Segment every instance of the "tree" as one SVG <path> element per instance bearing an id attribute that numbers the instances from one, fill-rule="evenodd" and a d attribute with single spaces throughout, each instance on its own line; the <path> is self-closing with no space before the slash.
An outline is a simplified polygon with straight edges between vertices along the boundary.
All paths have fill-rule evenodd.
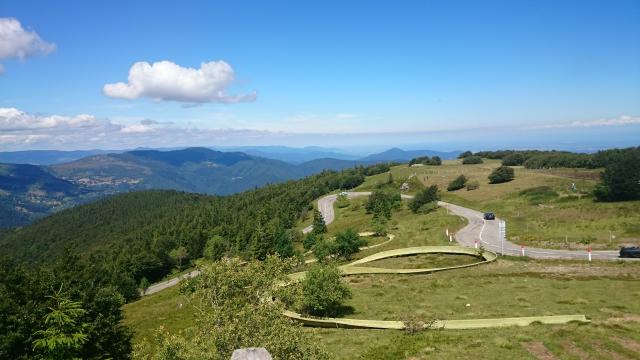
<path id="1" fill-rule="evenodd" d="M 455 179 L 448 184 L 447 191 L 454 191 L 460 189 L 464 187 L 468 180 L 465 175 L 460 175 Z"/>
<path id="2" fill-rule="evenodd" d="M 464 159 L 464 158 L 472 156 L 474 154 L 470 151 L 466 151 L 464 152 L 460 154 L 459 154 L 458 158 L 460 159 Z"/>
<path id="3" fill-rule="evenodd" d="M 219 235 L 214 235 L 208 240 L 205 246 L 203 254 L 205 258 L 212 261 L 216 261 L 221 259 L 225 255 L 227 248 L 227 242 Z"/>
<path id="4" fill-rule="evenodd" d="M 475 164 L 480 164 L 484 162 L 480 156 L 472 155 L 473 156 L 468 156 L 463 158 L 462 160 L 462 164 L 464 165 Z"/>
<path id="5" fill-rule="evenodd" d="M 315 234 L 319 234 L 326 233 L 327 229 L 325 221 L 323 215 L 316 209 L 314 209 L 313 226 L 313 231 Z"/>
<path id="6" fill-rule="evenodd" d="M 79 359 L 80 351 L 83 345 L 89 339 L 86 333 L 88 324 L 81 321 L 86 312 L 81 306 L 81 303 L 73 301 L 61 295 L 62 289 L 61 289 L 50 297 L 52 304 L 44 318 L 45 329 L 34 332 L 34 337 L 36 338 L 33 342 L 34 351 L 47 359 Z"/>
<path id="7" fill-rule="evenodd" d="M 505 156 L 502 161 L 502 165 L 507 166 L 519 166 L 523 165 L 526 159 L 524 154 L 517 152 L 513 153 Z"/>
<path id="8" fill-rule="evenodd" d="M 336 315 L 339 311 L 343 301 L 351 297 L 351 291 L 342 281 L 341 272 L 334 264 L 321 264 L 313 267 L 307 272 L 301 283 L 302 289 L 302 311 L 313 315 L 326 316 L 331 316 Z"/>
<path id="9" fill-rule="evenodd" d="M 373 217 L 371 223 L 372 230 L 376 236 L 383 236 L 387 234 L 387 219 L 383 217 Z"/>
<path id="10" fill-rule="evenodd" d="M 139 285 L 139 287 L 142 291 L 143 296 L 144 294 L 147 290 L 149 288 L 150 284 L 149 280 L 145 277 L 143 277 L 140 282 Z"/>
<path id="11" fill-rule="evenodd" d="M 640 199 L 640 147 L 635 148 L 625 149 L 609 155 L 605 164 L 605 170 L 602 175 L 601 183 L 596 188 L 594 194 L 599 201 L 618 201 L 635 200 Z"/>
<path id="12" fill-rule="evenodd" d="M 383 216 L 390 220 L 392 214 L 392 210 L 401 206 L 401 196 L 399 191 L 386 189 L 375 189 L 370 196 L 365 207 L 368 213 L 373 213 L 374 217 Z"/>
<path id="13" fill-rule="evenodd" d="M 335 243 L 330 242 L 322 237 L 318 237 L 314 245 L 313 246 L 312 250 L 318 261 L 322 263 L 327 261 L 330 257 L 336 253 Z"/>
<path id="14" fill-rule="evenodd" d="M 279 255 L 284 258 L 289 258 L 294 256 L 295 252 L 293 244 L 292 235 L 289 231 L 281 231 L 279 235 L 276 237 L 275 244 L 275 252 Z"/>
<path id="15" fill-rule="evenodd" d="M 302 325 L 281 315 L 285 308 L 283 302 L 278 300 L 284 290 L 280 285 L 289 280 L 286 276 L 294 262 L 269 255 L 264 261 L 253 260 L 243 264 L 239 260 L 221 261 L 204 264 L 198 277 L 183 282 L 181 290 L 193 305 L 196 321 L 194 326 L 187 331 L 173 333 L 163 328 L 159 328 L 154 339 L 142 341 L 136 348 L 134 357 L 138 359 L 161 360 L 192 360 L 201 359 L 228 360 L 235 349 L 249 347 L 266 347 L 274 359 L 325 359 L 329 356 L 318 346 L 311 335 L 302 329 Z"/>
<path id="16" fill-rule="evenodd" d="M 303 240 L 303 248 L 306 250 L 311 250 L 321 236 L 318 235 L 312 231 L 313 232 L 308 233 Z"/>
<path id="17" fill-rule="evenodd" d="M 433 185 L 426 188 L 417 194 L 412 200 L 409 204 L 409 208 L 415 213 L 417 213 L 426 205 L 430 204 L 430 207 L 433 208 L 434 204 L 437 205 L 436 203 L 439 199 L 438 194 L 438 189 L 437 185 Z M 423 210 L 427 210 L 426 208 Z"/>
<path id="18" fill-rule="evenodd" d="M 184 261 L 188 259 L 188 254 L 187 249 L 183 246 L 179 246 L 179 247 L 172 250 L 169 254 L 169 255 L 175 264 L 176 263 L 179 269 L 182 269 L 183 263 Z"/>
<path id="19" fill-rule="evenodd" d="M 336 234 L 335 243 L 335 254 L 348 260 L 351 256 L 359 251 L 359 247 L 363 245 L 363 240 L 354 229 L 350 228 Z"/>
<path id="20" fill-rule="evenodd" d="M 515 178 L 514 169 L 506 166 L 500 166 L 492 171 L 492 173 L 488 177 L 490 183 L 495 184 L 507 182 L 511 181 Z"/>

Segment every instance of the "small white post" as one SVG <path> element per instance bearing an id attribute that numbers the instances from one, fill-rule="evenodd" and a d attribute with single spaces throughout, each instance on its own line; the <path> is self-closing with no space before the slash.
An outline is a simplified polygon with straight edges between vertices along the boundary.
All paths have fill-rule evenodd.
<path id="1" fill-rule="evenodd" d="M 449 235 L 449 231 L 447 227 L 445 231 L 445 232 L 448 237 Z"/>
<path id="2" fill-rule="evenodd" d="M 475 249 L 478 249 L 478 240 L 475 240 Z"/>
<path id="3" fill-rule="evenodd" d="M 521 253 L 524 258 L 525 255 L 525 249 L 524 245 L 521 245 Z"/>
<path id="4" fill-rule="evenodd" d="M 449 241 L 452 242 L 453 240 L 453 236 L 451 235 L 449 235 Z"/>
<path id="5" fill-rule="evenodd" d="M 592 251 L 590 245 L 587 250 L 588 252 L 588 259 L 590 263 L 592 260 Z"/>

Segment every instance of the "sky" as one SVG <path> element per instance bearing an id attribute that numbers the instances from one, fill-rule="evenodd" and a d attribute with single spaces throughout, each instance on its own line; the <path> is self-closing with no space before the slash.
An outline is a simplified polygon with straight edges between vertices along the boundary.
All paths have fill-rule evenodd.
<path id="1" fill-rule="evenodd" d="M 640 1 L 609 0 L 397 1 L 170 1 L 56 1 L 2 0 L 0 7 L 0 151 L 35 149 L 119 149 L 141 147 L 264 145 L 351 147 L 381 146 L 424 147 L 443 150 L 505 148 L 565 148 L 591 150 L 608 147 L 640 145 Z"/>

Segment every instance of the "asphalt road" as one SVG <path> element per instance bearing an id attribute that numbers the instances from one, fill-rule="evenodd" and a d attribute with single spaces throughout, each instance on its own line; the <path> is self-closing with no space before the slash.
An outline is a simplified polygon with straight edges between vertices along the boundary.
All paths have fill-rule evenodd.
<path id="1" fill-rule="evenodd" d="M 467 246 L 475 246 L 476 241 L 486 249 L 501 254 L 515 256 L 522 256 L 522 247 L 519 245 L 506 240 L 502 245 L 499 235 L 499 223 L 500 219 L 484 221 L 482 212 L 444 202 L 439 202 L 440 206 L 447 208 L 453 213 L 467 219 L 469 224 L 455 234 L 456 240 L 461 244 Z M 560 250 L 528 247 L 524 247 L 525 256 L 542 259 L 563 259 L 588 260 L 588 252 L 585 250 Z M 591 251 L 592 260 L 633 260 L 619 258 L 619 251 L 615 250 L 604 250 L 600 251 Z M 507 223 L 507 234 L 509 232 Z"/>
<path id="2" fill-rule="evenodd" d="M 475 241 L 486 249 L 500 254 L 516 256 L 522 256 L 522 249 L 520 245 L 507 241 L 501 243 L 499 235 L 499 219 L 488 221 L 483 220 L 483 213 L 475 210 L 444 202 L 439 202 L 440 206 L 447 208 L 454 214 L 464 217 L 468 220 L 468 224 L 454 235 L 457 242 L 464 246 L 475 247 Z M 588 260 L 588 252 L 584 250 L 560 250 L 539 248 L 525 247 L 525 256 L 541 259 L 561 259 Z M 327 225 L 334 221 L 335 215 L 333 206 L 337 198 L 336 193 L 322 197 L 318 201 L 318 207 Z M 592 260 L 638 260 L 636 259 L 626 259 L 619 258 L 619 250 L 605 250 L 601 251 L 591 251 Z M 347 192 L 347 197 L 369 196 L 372 192 Z M 312 231 L 312 225 L 303 229 L 303 233 L 308 233 Z M 413 197 L 408 195 L 401 196 L 406 199 Z"/>

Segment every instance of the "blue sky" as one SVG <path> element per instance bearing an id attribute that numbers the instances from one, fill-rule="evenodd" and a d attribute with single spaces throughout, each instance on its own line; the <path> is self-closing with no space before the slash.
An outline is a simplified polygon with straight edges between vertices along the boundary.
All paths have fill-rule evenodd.
<path id="1" fill-rule="evenodd" d="M 14 108 L 20 112 L 0 113 L 0 151 L 31 148 L 108 148 L 148 146 L 279 144 L 298 146 L 307 145 L 351 146 L 381 144 L 447 148 L 466 141 L 481 146 L 499 129 L 515 139 L 508 147 L 576 144 L 587 147 L 634 145 L 640 137 L 640 1 L 357 1 L 287 2 L 149 1 L 123 2 L 2 0 L 0 18 L 16 19 L 24 31 L 36 33 L 43 43 L 55 46 L 22 57 L 0 52 L 0 108 Z M 184 100 L 193 93 L 186 90 L 178 102 L 171 90 L 153 88 L 109 94 L 104 85 L 127 81 L 129 72 L 135 62 L 155 63 L 166 60 L 178 67 L 199 69 L 202 63 L 224 61 L 234 72 L 214 94 Z M 89 114 L 91 122 L 75 121 L 79 114 Z M 51 116 L 64 118 L 51 128 Z M 308 136 L 326 132 L 337 136 Z M 487 134 L 481 142 L 474 134 Z"/>

